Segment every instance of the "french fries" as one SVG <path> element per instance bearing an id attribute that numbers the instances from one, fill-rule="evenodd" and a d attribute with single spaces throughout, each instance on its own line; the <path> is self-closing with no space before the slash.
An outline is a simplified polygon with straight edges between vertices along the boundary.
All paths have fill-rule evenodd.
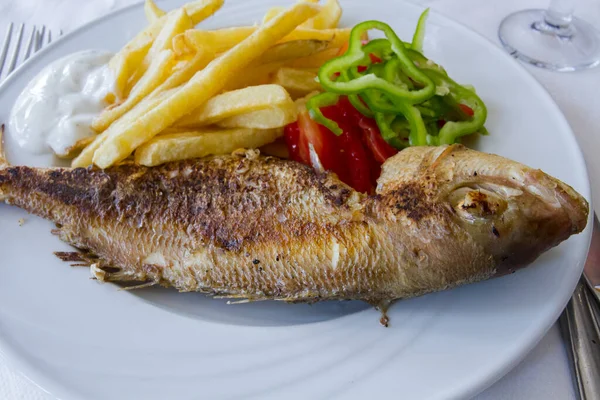
<path id="1" fill-rule="evenodd" d="M 144 114 L 146 110 L 155 107 L 175 92 L 175 88 L 162 92 L 154 97 L 147 97 L 126 114 L 111 125 L 111 129 L 118 130 L 124 129 L 134 123 L 136 119 L 140 118 Z M 105 141 L 109 135 L 109 130 L 107 130 L 96 136 L 92 142 L 84 148 L 78 156 L 72 160 L 71 166 L 74 168 L 81 167 L 86 167 L 92 164 L 94 155 L 97 150 Z"/>
<path id="2" fill-rule="evenodd" d="M 216 129 L 168 134 L 157 136 L 137 149 L 134 156 L 135 161 L 141 165 L 152 166 L 174 161 L 202 157 L 215 154 L 228 154 L 240 148 L 256 148 L 272 142 L 282 135 L 282 129 L 257 130 L 253 129 L 232 129 L 226 130 Z"/>
<path id="3" fill-rule="evenodd" d="M 167 15 L 166 20 L 160 32 L 156 38 L 141 64 L 139 66 L 135 74 L 131 79 L 129 83 L 130 86 L 134 86 L 146 72 L 156 55 L 163 50 L 171 49 L 173 37 L 189 29 L 193 26 L 191 19 L 183 8 L 181 8 Z"/>
<path id="4" fill-rule="evenodd" d="M 222 120 L 217 123 L 218 126 L 226 128 L 243 128 L 266 129 L 270 129 L 283 127 L 297 120 L 297 113 L 295 105 L 291 102 L 289 104 L 277 107 L 272 107 L 265 109 L 246 113 L 230 117 Z"/>
<path id="5" fill-rule="evenodd" d="M 276 74 L 273 82 L 283 87 L 295 98 L 303 96 L 313 91 L 317 91 L 321 90 L 321 85 L 316 81 L 317 73 L 311 70 L 289 68 L 285 67 L 279 69 Z"/>
<path id="6" fill-rule="evenodd" d="M 261 148 L 265 153 L 288 157 L 284 141 L 273 142 L 282 135 L 283 127 L 297 120 L 298 113 L 307 98 L 321 90 L 315 74 L 325 62 L 337 56 L 340 48 L 349 40 L 350 30 L 337 28 L 341 13 L 339 0 L 326 0 L 322 7 L 315 4 L 318 0 L 302 0 L 288 9 L 278 7 L 268 10 L 261 26 L 245 26 L 212 30 L 193 29 L 196 24 L 211 15 L 223 5 L 223 0 L 196 0 L 169 12 L 162 11 L 153 0 L 145 0 L 144 9 L 149 24 L 110 60 L 110 66 L 115 75 L 115 90 L 107 98 L 108 107 L 94 119 L 91 127 L 100 134 L 74 144 L 67 156 L 74 157 L 72 167 L 82 167 L 94 164 L 105 169 L 133 155 L 136 162 L 150 166 L 171 161 L 214 154 L 226 154 L 241 148 Z"/>
<path id="7" fill-rule="evenodd" d="M 174 58 L 174 53 L 170 50 L 163 50 L 152 60 L 152 64 L 147 72 L 137 84 L 133 88 L 127 99 L 122 103 L 107 108 L 97 117 L 93 121 L 91 127 L 97 132 L 102 132 L 114 121 L 120 117 L 132 108 L 143 98 L 149 94 L 164 81 L 171 70 Z"/>
<path id="8" fill-rule="evenodd" d="M 146 0 L 144 4 L 144 10 L 147 20 L 151 23 L 157 20 L 161 17 L 166 14 L 164 11 L 159 8 L 153 0 Z"/>
<path id="9" fill-rule="evenodd" d="M 176 126 L 185 127 L 199 127 L 209 125 L 232 116 L 278 106 L 288 106 L 292 104 L 292 100 L 286 90 L 278 85 L 269 84 L 267 85 L 253 86 L 220 94 L 210 99 L 201 107 L 181 120 L 177 122 Z"/>
<path id="10" fill-rule="evenodd" d="M 146 28 L 140 32 L 122 49 L 112 58 L 109 64 L 115 75 L 115 93 L 118 98 L 122 98 L 126 92 L 126 86 L 130 78 L 135 72 L 144 59 L 155 39 L 159 34 L 167 20 L 169 14 L 166 14 L 153 22 Z M 223 4 L 224 0 L 197 0 L 186 4 L 182 7 L 185 11 L 191 20 L 193 25 L 195 25 L 208 17 L 218 10 Z"/>
<path id="11" fill-rule="evenodd" d="M 115 128 L 111 125 L 105 132 L 107 137 L 95 152 L 93 158 L 93 163 L 102 168 L 107 168 L 128 157 L 135 149 L 196 108 L 200 107 L 221 90 L 232 76 L 239 73 L 254 60 L 291 32 L 304 21 L 318 13 L 319 7 L 309 3 L 298 3 L 260 27 L 253 34 L 219 57 L 214 60 L 205 68 L 197 73 L 185 84 L 155 107 L 150 108 L 139 118 L 123 129 Z"/>

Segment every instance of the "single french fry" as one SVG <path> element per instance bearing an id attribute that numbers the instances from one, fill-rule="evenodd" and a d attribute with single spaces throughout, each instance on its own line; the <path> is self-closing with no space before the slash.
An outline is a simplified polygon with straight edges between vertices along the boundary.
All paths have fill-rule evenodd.
<path id="1" fill-rule="evenodd" d="M 222 53 L 227 51 L 256 32 L 257 27 L 236 27 L 208 31 L 195 29 L 189 30 L 178 36 L 174 39 L 173 46 L 175 53 L 180 55 L 203 49 L 204 50 L 208 49 L 215 53 Z"/>
<path id="2" fill-rule="evenodd" d="M 124 129 L 110 127 L 105 131 L 109 136 L 94 153 L 93 163 L 102 168 L 106 168 L 128 157 L 137 147 L 146 142 L 196 108 L 200 107 L 223 88 L 231 77 L 239 73 L 254 60 L 292 31 L 300 24 L 317 13 L 321 8 L 310 3 L 298 3 L 262 26 L 253 34 L 226 53 L 217 58 L 171 95 L 155 107 L 150 108 L 147 112 Z"/>
<path id="3" fill-rule="evenodd" d="M 283 63 L 270 63 L 267 64 L 251 66 L 244 70 L 244 74 L 238 74 L 229 80 L 223 90 L 226 91 L 231 91 L 251 86 L 263 85 L 271 83 L 277 70 L 283 66 Z"/>
<path id="4" fill-rule="evenodd" d="M 326 62 L 338 56 L 339 48 L 330 48 L 323 51 L 304 57 L 286 61 L 285 66 L 293 68 L 319 68 Z"/>
<path id="5" fill-rule="evenodd" d="M 288 91 L 292 97 L 298 97 L 303 96 L 313 91 L 317 91 L 321 90 L 321 85 L 316 81 L 317 73 L 311 70 L 297 69 L 284 67 L 279 69 L 275 75 L 273 83 L 280 85 Z"/>
<path id="6" fill-rule="evenodd" d="M 125 129 L 132 124 L 148 110 L 156 106 L 176 91 L 176 87 L 172 89 L 161 93 L 153 97 L 147 97 L 139 103 L 132 109 L 111 125 L 110 129 L 119 130 Z M 86 167 L 92 164 L 94 155 L 97 150 L 109 136 L 110 131 L 106 130 L 93 138 L 95 139 L 85 147 L 77 157 L 72 160 L 71 166 L 75 168 L 80 167 Z"/>
<path id="7" fill-rule="evenodd" d="M 277 44 L 268 50 L 257 60 L 252 65 L 273 63 L 276 62 L 285 62 L 300 58 L 309 56 L 322 51 L 327 48 L 329 44 L 327 41 L 309 40 L 296 40 Z"/>
<path id="8" fill-rule="evenodd" d="M 87 146 L 95 140 L 95 136 L 90 136 L 81 139 L 77 141 L 71 146 L 67 148 L 65 152 L 61 154 L 57 153 L 56 154 L 57 157 L 63 159 L 72 159 L 78 154 Z"/>
<path id="9" fill-rule="evenodd" d="M 173 48 L 177 55 L 180 55 L 192 52 L 198 49 L 209 49 L 216 53 L 225 52 L 255 32 L 260 28 L 251 26 L 211 30 L 210 31 L 204 30 L 192 29 L 187 31 L 182 35 L 177 36 L 174 40 Z M 322 30 L 297 28 L 279 41 L 281 43 L 299 40 L 315 40 L 328 42 L 328 47 L 340 47 L 349 40 L 350 33 L 351 29 L 328 29 Z"/>
<path id="10" fill-rule="evenodd" d="M 136 162 L 142 165 L 153 166 L 173 161 L 204 157 L 209 155 L 228 154 L 240 148 L 257 148 L 274 141 L 283 134 L 282 129 L 259 130 L 253 129 L 222 129 L 215 128 L 207 130 L 168 134 L 157 136 L 137 149 L 134 156 Z"/>
<path id="11" fill-rule="evenodd" d="M 198 0 L 185 4 L 183 7 L 188 15 L 191 19 L 194 26 L 211 16 L 223 6 L 225 0 Z"/>
<path id="12" fill-rule="evenodd" d="M 107 107 L 104 111 L 93 120 L 91 127 L 97 132 L 102 132 L 112 123 L 132 108 L 162 83 L 163 83 L 171 71 L 174 58 L 174 53 L 170 50 L 163 50 L 154 58 L 149 68 L 137 84 L 132 88 L 131 92 L 125 101 L 117 105 Z"/>
<path id="13" fill-rule="evenodd" d="M 144 10 L 147 20 L 151 23 L 157 20 L 161 17 L 166 14 L 166 12 L 159 8 L 153 0 L 145 0 L 144 6 Z"/>
<path id="14" fill-rule="evenodd" d="M 263 23 L 264 23 L 270 20 L 276 16 L 280 13 L 285 10 L 285 7 L 276 6 L 271 8 L 266 12 L 264 17 L 263 18 Z M 317 3 L 320 1 L 318 0 L 302 0 L 304 1 L 312 3 Z"/>
<path id="15" fill-rule="evenodd" d="M 300 40 L 320 40 L 329 42 L 329 47 L 336 47 L 338 48 L 345 44 L 349 40 L 351 29 L 349 28 L 325 29 L 321 30 L 315 29 L 308 29 L 298 28 L 285 37 L 283 41 Z"/>
<path id="16" fill-rule="evenodd" d="M 267 85 L 254 86 L 223 93 L 208 100 L 205 104 L 176 123 L 177 126 L 192 127 L 199 127 L 209 125 L 229 117 L 263 109 L 278 106 L 289 105 L 292 101 L 288 93 L 283 87 L 276 85 L 269 84 Z"/>
<path id="17" fill-rule="evenodd" d="M 300 27 L 310 29 L 332 29 L 336 28 L 338 24 L 341 17 L 342 11 L 341 7 L 338 0 L 327 0 L 323 6 L 320 12 L 314 17 L 304 22 Z"/>
<path id="18" fill-rule="evenodd" d="M 126 92 L 126 85 L 130 78 L 136 71 L 139 66 L 143 61 L 147 53 L 166 22 L 168 17 L 168 13 L 155 21 L 139 33 L 132 39 L 118 52 L 113 57 L 109 64 L 115 75 L 115 93 L 117 97 L 122 99 Z M 224 0 L 197 0 L 186 4 L 182 7 L 190 17 L 194 25 L 216 12 L 223 4 Z"/>
<path id="19" fill-rule="evenodd" d="M 284 106 L 272 107 L 265 109 L 242 114 L 233 116 L 222 120 L 217 123 L 218 126 L 226 128 L 243 128 L 266 129 L 270 129 L 283 127 L 297 120 L 297 115 L 296 108 L 293 102 L 291 102 Z"/>
<path id="20" fill-rule="evenodd" d="M 263 18 L 263 23 L 264 23 L 272 19 L 282 12 L 285 8 L 280 6 L 276 6 L 269 9 L 265 14 Z"/>

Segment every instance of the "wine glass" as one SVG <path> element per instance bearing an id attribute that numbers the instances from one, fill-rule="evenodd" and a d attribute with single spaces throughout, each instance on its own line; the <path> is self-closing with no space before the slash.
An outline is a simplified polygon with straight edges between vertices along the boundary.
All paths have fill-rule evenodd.
<path id="1" fill-rule="evenodd" d="M 499 39 L 506 49 L 515 57 L 539 67 L 557 71 L 573 71 L 596 66 L 600 64 L 600 32 L 587 22 L 573 16 L 574 6 L 574 0 L 552 0 L 547 10 L 535 9 L 519 11 L 509 15 L 501 22 L 499 29 Z"/>

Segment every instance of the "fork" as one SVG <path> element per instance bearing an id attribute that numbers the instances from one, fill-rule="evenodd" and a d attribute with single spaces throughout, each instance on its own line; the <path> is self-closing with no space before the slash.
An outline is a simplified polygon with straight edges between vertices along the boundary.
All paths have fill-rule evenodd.
<path id="1" fill-rule="evenodd" d="M 30 29 L 22 22 L 16 30 L 14 23 L 10 23 L 7 29 L 0 54 L 0 83 L 13 72 L 16 67 L 27 60 L 36 52 L 40 50 L 43 46 L 51 43 L 53 39 L 52 31 L 43 25 L 38 29 L 35 25 Z M 27 31 L 30 31 L 26 46 L 23 45 L 23 38 Z M 63 33 L 61 29 L 57 35 L 60 37 Z M 13 34 L 17 34 L 13 41 Z"/>

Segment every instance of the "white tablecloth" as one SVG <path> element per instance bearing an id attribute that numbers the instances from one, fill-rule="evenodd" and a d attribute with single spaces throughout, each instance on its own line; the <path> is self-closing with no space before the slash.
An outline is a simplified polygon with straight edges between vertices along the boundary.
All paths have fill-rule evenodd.
<path id="1" fill-rule="evenodd" d="M 592 181 L 595 209 L 600 209 L 600 157 L 594 157 L 600 141 L 600 132 L 598 114 L 600 110 L 600 68 L 576 73 L 555 73 L 528 67 L 553 96 L 568 119 L 577 136 L 586 158 Z M 574 399 L 575 395 L 564 345 L 556 324 L 523 362 L 490 388 L 477 396 L 477 400 L 508 399 Z M 52 29 L 62 29 L 67 32 L 103 14 L 136 2 L 134 0 L 21 0 L 1 0 L 0 5 L 0 34 L 4 33 L 9 22 L 43 24 Z M 497 28 L 503 17 L 511 12 L 525 8 L 544 8 L 550 1 L 540 0 L 499 0 L 493 1 L 471 0 L 415 0 L 421 4 L 426 5 L 472 28 L 498 44 Z M 49 400 L 53 398 L 17 373 L 9 366 L 0 361 L 0 399 Z M 583 16 L 590 22 L 600 25 L 600 2 L 595 0 L 578 0 L 575 14 Z"/>

